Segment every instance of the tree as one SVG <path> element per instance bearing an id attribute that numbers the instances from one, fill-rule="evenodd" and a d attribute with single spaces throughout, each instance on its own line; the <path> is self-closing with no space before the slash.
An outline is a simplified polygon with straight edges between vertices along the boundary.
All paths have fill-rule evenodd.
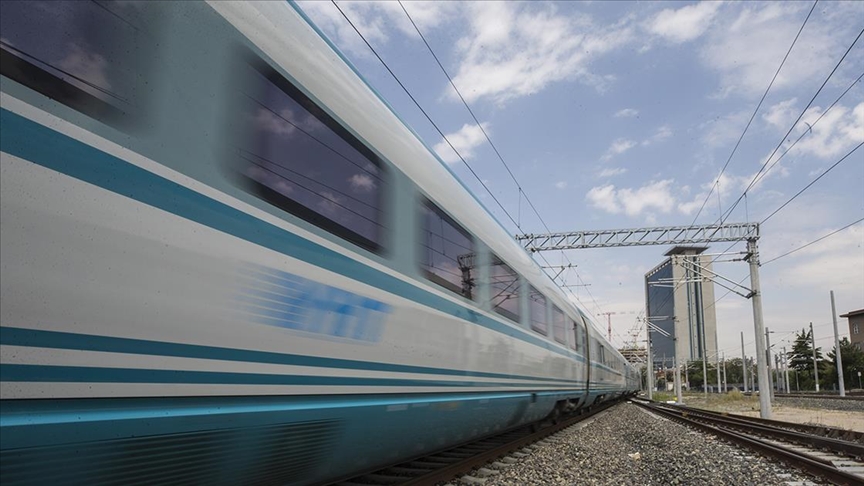
<path id="1" fill-rule="evenodd" d="M 843 365 L 844 382 L 847 389 L 855 388 L 858 384 L 857 374 L 860 370 L 864 374 L 864 352 L 853 345 L 845 336 L 840 343 L 841 356 Z M 838 383 L 836 368 L 836 345 L 827 355 L 830 367 L 827 371 L 824 381 L 826 385 L 833 385 Z"/>
<path id="2" fill-rule="evenodd" d="M 813 357 L 812 336 L 809 330 L 803 328 L 800 333 L 796 333 L 796 338 L 791 351 L 787 353 L 787 357 L 790 367 L 795 370 L 799 380 L 801 389 L 815 389 L 815 384 L 813 362 Z M 816 360 L 819 366 L 820 378 L 820 386 L 826 373 L 824 360 L 822 356 L 820 348 L 816 348 Z"/>

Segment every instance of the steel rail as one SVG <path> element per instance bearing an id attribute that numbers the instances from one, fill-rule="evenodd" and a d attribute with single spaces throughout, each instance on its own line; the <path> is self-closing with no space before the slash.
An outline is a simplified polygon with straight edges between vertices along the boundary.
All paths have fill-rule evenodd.
<path id="1" fill-rule="evenodd" d="M 676 408 L 687 411 L 691 413 L 695 413 L 727 418 L 741 422 L 755 424 L 788 430 L 790 429 L 820 437 L 826 437 L 846 442 L 856 442 L 864 444 L 864 433 L 856 431 L 842 429 L 821 425 L 802 424 L 769 419 L 763 419 L 759 417 L 754 417 L 694 408 L 681 405 L 675 405 Z M 864 446 L 860 452 L 864 453 Z"/>
<path id="2" fill-rule="evenodd" d="M 671 408 L 658 405 L 658 406 L 671 412 L 687 417 L 706 420 L 718 424 L 747 432 L 751 431 L 758 435 L 817 448 L 825 449 L 837 453 L 853 457 L 864 458 L 864 445 L 837 439 L 789 430 L 775 425 L 761 424 L 698 409 L 679 407 Z"/>
<path id="3" fill-rule="evenodd" d="M 783 461 L 795 467 L 839 485 L 862 485 L 862 477 L 842 471 L 828 461 L 808 454 L 776 445 L 759 438 L 733 430 L 709 424 L 690 417 L 687 412 L 671 410 L 653 403 L 639 400 L 633 402 L 646 409 L 687 425 L 715 435 Z"/>

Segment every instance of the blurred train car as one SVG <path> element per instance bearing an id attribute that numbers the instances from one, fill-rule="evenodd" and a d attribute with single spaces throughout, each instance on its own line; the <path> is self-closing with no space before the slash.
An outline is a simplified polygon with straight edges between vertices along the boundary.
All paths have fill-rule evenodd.
<path id="1" fill-rule="evenodd" d="M 5 483 L 84 484 L 153 482 L 306 484 L 327 482 L 633 392 L 638 386 L 638 375 L 500 225 L 292 3 L 27 1 L 0 3 L 2 201 L 0 219 L 0 326 L 0 475 Z"/>

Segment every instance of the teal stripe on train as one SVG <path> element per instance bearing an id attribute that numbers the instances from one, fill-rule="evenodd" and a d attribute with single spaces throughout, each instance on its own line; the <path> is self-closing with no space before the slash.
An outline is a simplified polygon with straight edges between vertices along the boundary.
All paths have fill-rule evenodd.
<path id="1" fill-rule="evenodd" d="M 451 301 L 361 263 L 194 191 L 5 109 L 0 109 L 0 122 L 3 128 L 3 135 L 0 139 L 0 150 L 10 154 L 179 216 L 317 266 L 354 279 L 461 319 L 467 320 L 508 336 L 524 341 L 576 360 L 584 362 L 584 357 L 556 345 L 525 330 L 513 328 L 463 305 Z M 618 375 L 616 370 L 605 368 Z"/>
<path id="2" fill-rule="evenodd" d="M 532 382 L 500 382 L 408 379 L 403 378 L 325 376 L 286 374 L 277 374 L 203 371 L 166 369 L 112 368 L 80 366 L 15 364 L 6 364 L 0 365 L 0 382 L 52 382 L 186 384 L 264 385 L 325 386 L 342 387 L 355 386 L 400 387 L 497 387 L 543 389 L 554 388 L 558 389 L 561 385 Z"/>
<path id="3" fill-rule="evenodd" d="M 289 365 L 373 371 L 430 374 L 486 378 L 532 380 L 555 382 L 568 385 L 577 384 L 584 384 L 584 381 L 498 373 L 440 368 L 311 356 L 200 345 L 167 342 L 64 332 L 28 329 L 12 327 L 0 327 L 0 344 L 14 346 L 135 354 L 243 362 Z"/>

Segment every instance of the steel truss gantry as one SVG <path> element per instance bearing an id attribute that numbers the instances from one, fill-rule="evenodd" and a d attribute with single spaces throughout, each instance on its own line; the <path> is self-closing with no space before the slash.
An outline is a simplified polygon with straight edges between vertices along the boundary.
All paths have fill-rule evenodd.
<path id="1" fill-rule="evenodd" d="M 756 353 L 760 392 L 770 390 L 765 352 L 763 313 L 759 280 L 759 256 L 758 251 L 759 223 L 722 223 L 722 224 L 657 227 L 566 232 L 562 233 L 516 235 L 515 238 L 522 243 L 526 250 L 532 253 L 543 251 L 577 249 L 624 247 L 659 245 L 683 245 L 705 243 L 747 241 L 746 255 L 742 260 L 747 261 L 750 269 L 751 290 L 746 295 L 734 290 L 738 294 L 750 299 L 753 307 Z M 760 393 L 760 417 L 771 418 L 771 393 Z M 720 276 L 712 271 L 708 278 L 714 280 Z M 653 372 L 650 358 L 648 364 L 649 375 Z M 650 330 L 647 344 L 650 352 Z"/>
<path id="2" fill-rule="evenodd" d="M 704 243 L 742 241 L 759 238 L 759 223 L 725 223 L 710 225 L 688 226 L 649 227 L 643 228 L 582 231 L 533 235 L 516 235 L 516 239 L 530 252 L 558 250 L 658 245 L 680 245 Z"/>

